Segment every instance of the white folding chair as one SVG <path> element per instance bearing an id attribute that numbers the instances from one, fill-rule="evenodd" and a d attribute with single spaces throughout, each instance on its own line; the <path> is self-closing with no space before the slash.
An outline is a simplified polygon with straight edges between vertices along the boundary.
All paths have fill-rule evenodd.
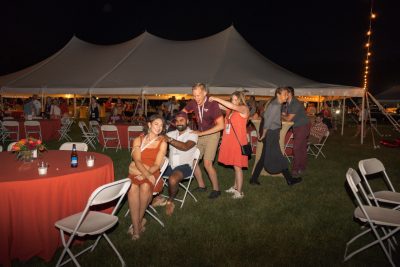
<path id="1" fill-rule="evenodd" d="M 185 202 L 186 198 L 188 194 L 197 202 L 197 200 L 195 196 L 190 192 L 190 186 L 192 181 L 194 177 L 194 171 L 196 167 L 199 160 L 200 152 L 200 151 L 197 147 L 193 155 L 193 166 L 191 174 L 183 179 L 179 184 L 179 186 L 183 188 L 185 191 L 183 198 L 179 199 L 180 198 L 175 198 L 173 199 L 177 201 L 182 203 L 181 204 L 180 208 L 182 208 Z M 167 176 L 163 176 L 164 182 L 165 180 L 165 185 L 168 186 L 168 184 L 167 182 L 169 177 Z M 189 183 L 186 186 L 182 183 L 187 182 Z M 169 199 L 169 196 L 165 195 L 162 196 Z"/>
<path id="2" fill-rule="evenodd" d="M 163 222 L 159 219 L 157 215 L 158 213 L 154 207 L 150 204 L 148 208 L 144 211 L 154 219 L 163 227 L 165 226 Z M 166 157 L 164 157 L 164 161 L 161 167 L 160 168 L 160 174 L 158 178 L 156 179 L 155 184 L 156 185 L 162 178 L 165 171 L 169 163 L 169 159 Z M 128 209 L 125 215 L 125 217 L 129 214 L 130 210 Z M 153 192 L 153 196 L 157 195 L 159 193 L 157 192 Z M 129 226 L 132 227 L 132 225 Z"/>
<path id="3" fill-rule="evenodd" d="M 250 132 L 250 141 L 252 148 L 253 153 L 251 154 L 255 154 L 256 152 L 257 143 L 258 139 L 257 131 L 254 130 Z"/>
<path id="4" fill-rule="evenodd" d="M 14 121 L 10 120 L 12 121 L 3 121 L 3 125 L 5 129 L 4 134 L 6 134 L 7 135 L 4 141 L 19 141 L 19 123 L 18 121 Z M 15 136 L 15 138 L 12 138 L 12 136 Z"/>
<path id="5" fill-rule="evenodd" d="M 60 136 L 58 140 L 59 141 L 63 140 L 61 139 L 65 139 L 68 141 L 72 141 L 72 139 L 69 135 L 70 129 L 74 121 L 72 118 L 64 117 L 61 120 L 61 126 L 59 130 L 58 131 L 60 135 Z"/>
<path id="6" fill-rule="evenodd" d="M 98 137 L 100 133 L 100 125 L 98 121 L 94 120 L 90 120 L 89 123 L 89 130 L 96 135 L 97 142 L 98 140 L 99 142 L 99 138 Z"/>
<path id="7" fill-rule="evenodd" d="M 40 122 L 38 121 L 25 121 L 24 124 L 25 135 L 28 139 L 29 136 L 35 137 L 36 134 L 40 140 L 42 140 L 42 136 Z M 33 135 L 35 136 L 32 136 Z"/>
<path id="8" fill-rule="evenodd" d="M 328 138 L 331 132 L 327 131 L 322 139 L 320 143 L 316 144 L 310 143 L 308 145 L 307 152 L 316 158 L 321 154 L 324 158 L 326 158 L 325 154 L 322 152 L 323 146 L 324 148 L 325 143 Z"/>
<path id="9" fill-rule="evenodd" d="M 373 200 L 377 206 L 379 202 L 390 204 L 397 205 L 396 209 L 400 207 L 400 192 L 396 192 L 387 174 L 384 166 L 382 162 L 375 158 L 372 158 L 359 161 L 359 168 L 369 193 L 368 195 L 369 199 Z M 376 174 L 381 173 L 385 183 L 389 190 L 385 190 L 373 191 L 368 181 L 367 176 Z"/>
<path id="10" fill-rule="evenodd" d="M 112 148 L 116 148 L 116 151 L 118 151 L 118 149 L 121 149 L 121 144 L 119 136 L 118 128 L 114 125 L 102 125 L 100 129 L 102 134 L 104 144 L 103 149 L 104 152 L 104 149 Z M 109 146 L 108 143 L 116 143 L 116 146 Z"/>
<path id="11" fill-rule="evenodd" d="M 81 131 L 82 135 L 83 139 L 84 137 L 84 142 L 89 145 L 93 147 L 93 149 L 96 149 L 95 145 L 96 135 L 90 132 L 87 127 L 84 121 L 79 121 L 78 125 Z"/>
<path id="12" fill-rule="evenodd" d="M 6 129 L 3 125 L 3 121 L 0 121 L 0 139 L 2 143 L 4 143 L 6 139 L 9 135 L 7 132 L 7 127 Z"/>
<path id="13" fill-rule="evenodd" d="M 87 152 L 88 150 L 88 145 L 86 143 L 82 142 L 65 142 L 60 146 L 59 150 L 64 150 L 71 151 L 74 143 L 76 146 L 77 151 L 83 151 Z"/>
<path id="14" fill-rule="evenodd" d="M 8 144 L 7 150 L 8 152 L 12 151 L 12 147 L 18 142 L 12 142 Z"/>
<path id="15" fill-rule="evenodd" d="M 117 255 L 120 261 L 122 266 L 126 265 L 120 254 L 106 234 L 106 232 L 118 223 L 118 217 L 116 213 L 124 197 L 131 185 L 131 181 L 128 177 L 121 180 L 106 184 L 99 187 L 93 192 L 89 198 L 86 206 L 83 211 L 62 219 L 56 222 L 55 225 L 60 231 L 61 238 L 64 249 L 58 261 L 56 266 L 61 266 L 72 260 L 76 266 L 80 266 L 76 258 L 85 252 L 89 250 L 93 251 L 102 237 L 104 237 Z M 80 237 L 87 236 L 98 236 L 94 243 L 80 252 L 74 255 L 70 249 L 71 244 L 76 236 Z M 111 214 L 91 210 L 91 207 L 113 202 L 118 201 Z M 71 257 L 69 259 L 63 262 L 62 261 L 66 253 Z M 65 239 L 65 234 L 69 234 L 70 236 L 67 243 Z"/>
<path id="16" fill-rule="evenodd" d="M 284 150 L 284 154 L 287 159 L 289 162 L 289 163 L 291 162 L 290 158 L 293 158 L 293 142 L 294 138 L 293 133 L 290 133 L 290 135 L 286 143 L 285 142 Z M 287 151 L 290 150 L 292 151 L 292 154 L 288 154 Z"/>
<path id="17" fill-rule="evenodd" d="M 355 255 L 364 250 L 377 244 L 379 244 L 383 250 L 387 258 L 392 266 L 395 266 L 392 256 L 392 250 L 394 250 L 394 244 L 397 243 L 394 236 L 400 229 L 400 211 L 396 210 L 373 206 L 369 200 L 363 187 L 362 188 L 361 180 L 357 173 L 354 169 L 350 168 L 349 169 L 346 174 L 347 182 L 357 202 L 357 207 L 354 211 L 354 217 L 364 223 L 368 228 L 351 239 L 346 243 L 346 247 L 344 255 L 344 261 L 348 260 Z M 360 248 L 349 253 L 349 246 L 359 238 L 371 232 L 376 239 Z"/>
<path id="18" fill-rule="evenodd" d="M 4 151 L 3 150 L 3 146 L 0 145 L 0 152 Z"/>
<path id="19" fill-rule="evenodd" d="M 7 116 L 3 117 L 3 120 L 14 120 L 14 117 L 10 116 Z"/>
<path id="20" fill-rule="evenodd" d="M 133 139 L 140 135 L 142 132 L 143 134 L 143 126 L 129 126 L 127 130 L 128 134 L 128 149 L 130 150 Z"/>

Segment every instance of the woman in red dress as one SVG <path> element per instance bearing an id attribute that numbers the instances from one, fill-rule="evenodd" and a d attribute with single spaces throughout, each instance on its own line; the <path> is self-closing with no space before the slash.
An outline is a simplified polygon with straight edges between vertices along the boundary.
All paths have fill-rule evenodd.
<path id="1" fill-rule="evenodd" d="M 215 101 L 222 105 L 221 109 L 226 109 L 227 111 L 225 118 L 225 126 L 219 153 L 218 161 L 224 165 L 233 166 L 235 173 L 234 185 L 224 192 L 233 194 L 232 199 L 240 199 L 244 197 L 242 189 L 243 181 L 243 173 L 242 168 L 248 168 L 248 157 L 241 154 L 241 145 L 245 145 L 248 143 L 247 138 L 247 132 L 246 127 L 250 112 L 246 104 L 244 95 L 242 92 L 236 91 L 231 96 L 230 102 L 216 97 L 209 97 L 210 101 Z"/>
<path id="2" fill-rule="evenodd" d="M 134 139 L 132 147 L 132 151 L 131 155 L 133 160 L 129 167 L 129 176 L 132 180 L 132 184 L 128 196 L 129 207 L 133 226 L 128 232 L 132 235 L 132 239 L 135 240 L 139 239 L 140 233 L 144 231 L 144 225 L 146 221 L 143 218 L 146 210 L 153 197 L 153 192 L 160 192 L 163 187 L 163 181 L 160 179 L 156 185 L 156 181 L 160 174 L 160 169 L 167 151 L 167 144 L 162 136 L 159 135 L 163 132 L 165 126 L 164 119 L 158 115 L 154 115 L 149 118 L 148 125 L 147 135 L 142 135 Z"/>

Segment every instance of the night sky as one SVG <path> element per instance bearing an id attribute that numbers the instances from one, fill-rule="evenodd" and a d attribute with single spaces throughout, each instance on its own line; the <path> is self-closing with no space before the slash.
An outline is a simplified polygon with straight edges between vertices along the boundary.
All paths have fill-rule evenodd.
<path id="1" fill-rule="evenodd" d="M 295 73 L 320 82 L 358 86 L 362 87 L 365 53 L 366 33 L 368 29 L 370 0 L 308 1 L 168 1 L 106 1 L 102 0 L 90 1 L 53 1 L 49 3 L 33 1 L 10 1 L 0 4 L 1 39 L 0 46 L 0 75 L 6 74 L 22 69 L 48 57 L 63 47 L 74 34 L 79 38 L 89 42 L 105 45 L 119 43 L 132 39 L 146 30 L 155 35 L 172 40 L 189 40 L 201 38 L 217 33 L 233 24 L 240 34 L 255 48 L 269 59 Z M 378 92 L 400 84 L 400 45 L 399 22 L 400 0 L 395 0 L 375 1 L 374 6 L 377 17 L 373 25 L 370 88 L 373 92 Z"/>

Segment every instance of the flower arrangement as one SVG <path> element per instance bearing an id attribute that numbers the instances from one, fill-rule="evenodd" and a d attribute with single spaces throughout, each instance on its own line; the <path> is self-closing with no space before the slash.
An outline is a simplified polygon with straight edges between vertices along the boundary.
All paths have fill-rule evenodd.
<path id="1" fill-rule="evenodd" d="M 29 137 L 25 139 L 22 139 L 14 144 L 12 147 L 12 151 L 18 153 L 17 156 L 18 159 L 23 159 L 28 160 L 32 157 L 32 153 L 35 149 L 38 153 L 41 152 L 46 151 L 46 148 L 42 141 L 34 138 L 33 137 Z"/>

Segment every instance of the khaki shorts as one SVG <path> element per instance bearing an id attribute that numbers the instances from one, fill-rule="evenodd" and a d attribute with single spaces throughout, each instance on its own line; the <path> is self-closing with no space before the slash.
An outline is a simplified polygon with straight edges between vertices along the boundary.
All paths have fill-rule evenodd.
<path id="1" fill-rule="evenodd" d="M 214 161 L 219 142 L 220 136 L 220 132 L 219 132 L 212 134 L 198 137 L 197 147 L 200 151 L 200 159 L 203 158 L 210 161 Z"/>

